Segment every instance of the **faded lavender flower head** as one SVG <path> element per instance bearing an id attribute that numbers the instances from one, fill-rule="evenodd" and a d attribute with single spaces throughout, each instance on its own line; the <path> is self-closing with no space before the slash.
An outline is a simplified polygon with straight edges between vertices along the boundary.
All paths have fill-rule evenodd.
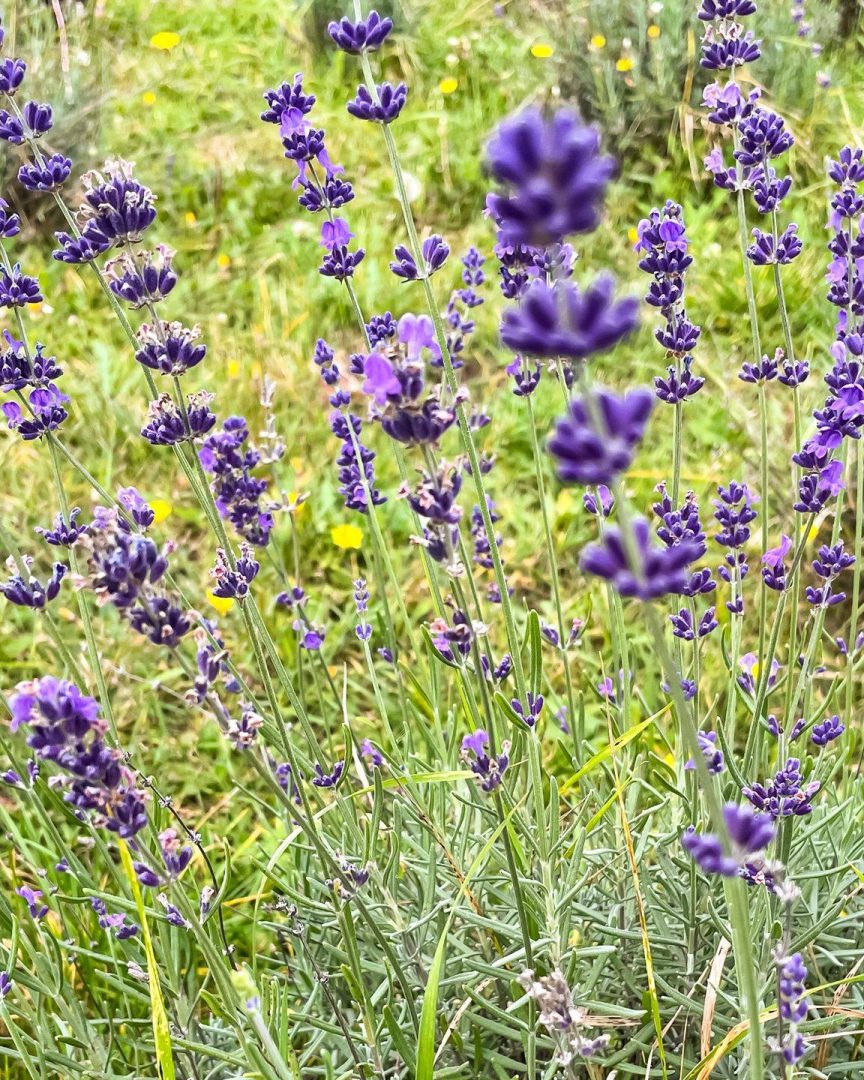
<path id="1" fill-rule="evenodd" d="M 556 969 L 548 975 L 537 978 L 532 970 L 526 970 L 518 978 L 530 998 L 534 1000 L 539 1011 L 538 1022 L 543 1025 L 556 1044 L 556 1060 L 565 1067 L 580 1059 L 593 1058 L 605 1049 L 609 1041 L 609 1036 L 586 1037 L 583 1029 L 591 1024 L 586 1008 L 575 1006 L 569 986 L 562 972 Z"/>

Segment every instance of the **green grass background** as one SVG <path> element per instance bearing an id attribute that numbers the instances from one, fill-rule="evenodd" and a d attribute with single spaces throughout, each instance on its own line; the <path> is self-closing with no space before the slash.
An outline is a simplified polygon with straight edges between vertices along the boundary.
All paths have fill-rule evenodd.
<path id="1" fill-rule="evenodd" d="M 356 186 L 356 199 L 343 211 L 368 254 L 355 279 L 364 312 L 419 310 L 421 298 L 391 276 L 386 264 L 402 223 L 378 131 L 349 117 L 343 106 L 358 82 L 355 61 L 332 48 L 324 30 L 338 4 L 162 3 L 102 0 L 79 17 L 67 10 L 66 62 L 49 6 L 20 4 L 6 16 L 7 32 L 30 61 L 31 90 L 57 107 L 50 146 L 71 153 L 80 172 L 116 155 L 127 158 L 158 195 L 159 219 L 150 237 L 176 248 L 180 279 L 164 315 L 202 324 L 209 352 L 187 385 L 213 390 L 219 413 L 245 412 L 255 432 L 263 421 L 258 401 L 263 374 L 276 381 L 278 426 L 288 446 L 279 484 L 311 496 L 297 524 L 311 616 L 332 623 L 327 648 L 339 659 L 339 634 L 349 634 L 350 580 L 365 555 L 347 557 L 329 540 L 332 526 L 355 519 L 337 497 L 325 393 L 308 358 L 319 334 L 349 352 L 360 346 L 344 289 L 317 274 L 319 221 L 298 208 L 275 127 L 259 122 L 263 90 L 301 71 L 318 99 L 315 116 L 328 133 L 331 154 Z M 611 267 L 625 289 L 643 290 L 632 251 L 632 229 L 649 208 L 670 197 L 683 201 L 695 262 L 687 281 L 691 317 L 704 328 L 695 361 L 708 386 L 686 413 L 684 477 L 703 497 L 733 469 L 756 475 L 756 399 L 734 375 L 750 349 L 734 220 L 725 193 L 712 189 L 699 164 L 709 145 L 698 103 L 705 77 L 698 67 L 697 28 L 690 3 L 392 4 L 398 32 L 382 57 L 386 76 L 409 82 L 410 104 L 395 128 L 420 226 L 446 235 L 454 254 L 435 282 L 442 307 L 458 278 L 458 256 L 471 242 L 490 256 L 493 233 L 484 217 L 483 145 L 498 119 L 528 102 L 570 100 L 602 125 L 621 167 L 601 230 L 580 245 L 580 277 Z M 61 359 L 73 405 L 64 433 L 99 480 L 108 487 L 131 483 L 174 508 L 161 529 L 177 539 L 192 591 L 204 590 L 212 554 L 192 498 L 169 455 L 149 447 L 137 434 L 146 409 L 142 377 L 110 314 L 85 275 L 50 259 L 51 229 L 59 226 L 47 200 L 24 202 L 12 181 L 14 151 L 6 160 L 6 193 L 25 217 L 25 234 L 15 242 L 15 256 L 42 279 L 46 303 L 30 316 L 33 334 Z M 766 53 L 751 75 L 769 83 L 798 140 L 790 160 L 797 184 L 787 204 L 807 247 L 785 279 L 798 350 L 815 365 L 806 395 L 817 401 L 833 318 L 824 299 L 825 156 L 860 135 L 862 62 L 853 42 L 836 39 L 837 12 L 825 3 L 809 13 L 827 53 L 814 60 L 809 41 L 797 40 L 785 3 L 765 3 L 759 15 Z M 481 440 L 499 459 L 490 485 L 504 520 L 505 557 L 520 598 L 550 615 L 524 411 L 507 390 L 496 327 L 500 302 L 492 259 L 465 374 L 474 398 L 494 415 Z M 112 664 L 133 677 L 119 691 L 131 695 L 132 731 L 181 789 L 198 785 L 174 757 L 174 744 L 155 737 L 163 721 L 189 754 L 219 745 L 215 729 L 202 733 L 170 699 L 142 691 L 172 674 L 152 650 L 134 649 L 111 611 L 100 627 Z M 40 447 L 0 435 L 5 518 L 26 548 L 32 545 L 32 529 L 55 513 Z M 574 565 L 585 534 L 578 494 L 554 490 L 568 615 L 582 614 L 588 603 Z M 598 362 L 599 376 L 616 385 L 650 380 L 664 365 L 647 310 L 641 334 Z M 376 435 L 381 485 L 391 497 L 382 512 L 408 586 L 422 603 L 422 572 L 408 542 L 408 514 L 397 498 L 393 461 Z M 33 669 L 46 645 L 32 617 L 3 603 L 6 629 L 0 648 L 8 683 Z M 641 502 L 670 471 L 671 413 L 661 406 L 630 484 Z M 792 431 L 789 397 L 777 386 L 770 396 L 773 486 L 785 502 L 791 492 L 787 453 Z M 755 269 L 765 349 L 781 341 L 770 274 Z M 561 400 L 550 383 L 536 400 L 542 431 L 550 427 Z M 180 38 L 170 51 L 153 47 L 152 35 L 168 31 Z M 68 477 L 74 500 L 89 508 L 91 495 Z M 817 88 L 818 70 L 831 72 L 832 87 Z M 533 56 L 536 45 L 552 45 L 552 57 Z M 455 92 L 442 93 L 443 79 L 457 79 Z"/>

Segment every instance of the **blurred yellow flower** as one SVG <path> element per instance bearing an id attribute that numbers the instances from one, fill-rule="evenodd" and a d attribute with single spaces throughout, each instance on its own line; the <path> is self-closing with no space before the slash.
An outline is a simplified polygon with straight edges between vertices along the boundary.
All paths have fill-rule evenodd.
<path id="1" fill-rule="evenodd" d="M 650 24 L 647 29 L 647 37 L 652 40 L 655 40 L 661 36 L 661 30 L 659 26 L 655 24 Z"/>
<path id="2" fill-rule="evenodd" d="M 239 361 L 235 359 L 230 359 L 227 364 L 227 373 L 228 377 L 233 379 L 238 377 L 241 369 Z"/>
<path id="3" fill-rule="evenodd" d="M 343 550 L 354 549 L 360 549 L 363 536 L 362 530 L 357 526 L 352 524 L 343 524 L 331 527 L 331 538 L 334 545 Z"/>
<path id="4" fill-rule="evenodd" d="M 212 607 L 216 610 L 218 614 L 222 615 L 231 610 L 235 603 L 233 598 L 220 597 L 215 595 L 212 590 L 207 590 L 207 598 Z"/>
<path id="5" fill-rule="evenodd" d="M 454 77 L 450 76 L 442 79 L 439 83 L 439 91 L 443 94 L 448 95 L 454 93 L 458 88 L 458 80 Z"/>
<path id="6" fill-rule="evenodd" d="M 227 269 L 231 264 L 231 257 L 225 253 L 220 252 L 217 256 L 217 264 L 220 269 Z"/>
<path id="7" fill-rule="evenodd" d="M 598 50 L 604 48 L 607 42 L 605 37 L 601 34 L 594 34 L 590 40 L 590 43 L 592 47 Z"/>
<path id="8" fill-rule="evenodd" d="M 634 61 L 628 57 L 620 57 L 616 63 L 616 70 L 620 72 L 628 72 L 632 70 L 634 66 Z"/>
<path id="9" fill-rule="evenodd" d="M 197 224 L 197 218 L 194 212 L 188 211 L 185 215 L 185 222 L 187 226 L 192 227 Z"/>
<path id="10" fill-rule="evenodd" d="M 543 59 L 551 57 L 554 52 L 554 48 L 551 44 L 545 43 L 538 43 L 531 46 L 530 52 L 533 57 Z"/>
<path id="11" fill-rule="evenodd" d="M 627 234 L 629 239 L 631 243 L 635 245 L 639 238 L 637 229 L 634 227 L 630 227 Z"/>
<path id="12" fill-rule="evenodd" d="M 306 507 L 306 497 L 305 493 L 294 491 L 288 491 L 288 506 L 289 512 L 293 513 L 295 517 L 299 518 L 305 511 Z"/>
<path id="13" fill-rule="evenodd" d="M 812 542 L 818 537 L 820 529 L 820 522 L 815 522 L 809 529 L 807 538 L 808 542 Z"/>
<path id="14" fill-rule="evenodd" d="M 147 106 L 153 106 L 156 101 L 156 94 L 152 91 L 145 91 L 142 95 L 142 99 L 143 103 Z"/>
<path id="15" fill-rule="evenodd" d="M 180 35 L 172 31 L 161 31 L 156 33 L 151 37 L 150 42 L 151 46 L 159 50 L 169 51 L 176 47 L 180 42 Z"/>
<path id="16" fill-rule="evenodd" d="M 149 505 L 154 514 L 154 523 L 158 525 L 162 522 L 172 513 L 173 509 L 171 502 L 166 500 L 157 498 L 150 501 Z"/>

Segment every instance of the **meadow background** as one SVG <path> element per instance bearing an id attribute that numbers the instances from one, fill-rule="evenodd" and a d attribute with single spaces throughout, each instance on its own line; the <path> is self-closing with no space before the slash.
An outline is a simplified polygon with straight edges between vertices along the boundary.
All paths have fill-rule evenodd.
<path id="1" fill-rule="evenodd" d="M 337 1 L 282 5 L 103 2 L 68 6 L 63 45 L 49 4 L 18 4 L 5 13 L 6 26 L 30 61 L 29 92 L 56 105 L 50 146 L 72 156 L 79 173 L 111 157 L 126 157 L 159 198 L 155 239 L 176 249 L 180 280 L 171 300 L 173 315 L 202 325 L 209 356 L 186 385 L 211 389 L 221 404 L 264 424 L 258 400 L 264 374 L 276 381 L 279 428 L 287 446 L 279 486 L 310 495 L 295 524 L 312 618 L 331 625 L 329 644 L 352 637 L 350 586 L 364 555 L 333 544 L 332 528 L 355 520 L 338 498 L 325 391 L 309 358 L 319 335 L 348 352 L 360 347 L 346 293 L 318 274 L 318 223 L 297 208 L 289 169 L 271 127 L 259 122 L 263 90 L 304 71 L 335 160 L 343 163 L 358 192 L 347 216 L 368 256 L 355 281 L 363 311 L 406 310 L 405 289 L 386 268 L 402 220 L 380 141 L 359 135 L 343 104 L 356 88 L 355 70 L 325 35 L 327 22 L 342 10 Z M 698 69 L 698 29 L 690 1 L 568 3 L 379 4 L 395 18 L 399 37 L 386 55 L 386 74 L 409 82 L 412 102 L 398 129 L 416 217 L 425 232 L 442 232 L 456 254 L 473 244 L 490 256 L 494 232 L 484 217 L 483 147 L 497 120 L 531 101 L 570 100 L 601 126 L 622 170 L 600 230 L 579 247 L 586 269 L 612 268 L 626 290 L 645 291 L 632 249 L 638 220 L 669 197 L 683 203 L 695 264 L 688 277 L 688 308 L 703 331 L 696 363 L 709 384 L 687 433 L 682 482 L 703 498 L 730 474 L 758 475 L 757 399 L 735 376 L 750 347 L 735 221 L 724 193 L 713 188 L 701 164 L 708 148 L 699 105 L 706 74 Z M 22 196 L 7 152 L 4 193 L 24 219 L 29 271 L 43 282 L 46 302 L 31 313 L 33 334 L 64 360 L 76 407 L 63 432 L 105 487 L 116 475 L 162 503 L 194 581 L 205 588 L 211 556 L 194 499 L 169 454 L 156 454 L 137 434 L 146 408 L 138 371 L 118 328 L 80 273 L 49 258 L 59 217 L 50 200 Z M 832 330 L 824 299 L 825 157 L 847 143 L 860 144 L 864 118 L 864 58 L 843 4 L 813 3 L 806 8 L 812 36 L 800 40 L 785 2 L 760 4 L 764 56 L 754 71 L 797 138 L 790 160 L 796 186 L 788 205 L 806 246 L 785 282 L 797 352 L 821 374 Z M 506 525 L 504 555 L 523 603 L 550 614 L 528 436 L 520 403 L 507 390 L 494 301 L 474 311 L 479 326 L 467 358 L 467 376 L 479 403 L 494 403 L 494 424 L 481 433 L 481 445 L 499 454 L 495 499 Z M 170 696 L 152 694 L 154 654 L 131 650 L 121 632 L 109 662 L 131 677 L 119 680 L 133 739 L 179 797 L 201 796 L 201 776 L 226 798 L 219 770 L 198 772 L 196 756 L 229 758 L 217 730 L 173 708 Z M 0 434 L 5 520 L 22 541 L 54 511 L 38 479 L 40 448 Z M 584 614 L 576 557 L 590 531 L 578 491 L 554 489 L 561 567 L 574 615 Z M 32 616 L 0 599 L 5 628 L 0 653 L 8 684 L 29 673 L 45 643 Z M 613 386 L 648 382 L 664 368 L 647 312 L 642 331 L 596 370 Z M 652 439 L 627 477 L 639 505 L 670 470 L 671 411 L 658 410 Z M 382 510 L 405 579 L 424 612 L 422 567 L 409 548 L 410 516 L 393 498 Z M 754 273 L 766 352 L 782 343 L 770 273 Z M 771 437 L 788 446 L 792 421 L 787 399 L 772 395 Z M 559 406 L 551 392 L 536 399 L 539 430 L 550 428 Z M 772 485 L 791 491 L 789 465 L 779 455 L 772 462 Z M 399 486 L 391 455 L 378 455 L 383 489 Z M 453 258 L 437 280 L 442 299 L 462 269 Z M 92 495 L 71 477 L 73 503 L 89 507 Z M 822 389 L 815 377 L 803 389 L 803 405 L 817 402 Z M 814 40 L 825 45 L 820 58 L 810 55 Z M 831 86 L 819 86 L 818 73 L 830 73 Z"/>
<path id="2" fill-rule="evenodd" d="M 303 71 L 334 159 L 344 165 L 358 192 L 346 216 L 368 254 L 355 279 L 363 311 L 406 310 L 403 289 L 385 267 L 402 221 L 380 140 L 358 129 L 343 107 L 358 81 L 351 59 L 329 46 L 325 24 L 343 11 L 338 3 L 146 3 L 135 0 L 99 0 L 85 5 L 59 4 L 66 23 L 60 35 L 51 3 L 7 4 L 3 25 L 29 63 L 28 93 L 55 105 L 55 126 L 46 142 L 72 157 L 78 173 L 116 155 L 136 162 L 136 174 L 158 194 L 158 222 L 150 236 L 176 249 L 180 281 L 170 300 L 171 313 L 203 328 L 209 356 L 186 382 L 213 390 L 218 408 L 248 415 L 254 432 L 264 423 L 258 397 L 265 374 L 276 382 L 276 414 L 288 451 L 278 474 L 281 488 L 309 494 L 291 529 L 278 530 L 283 559 L 302 565 L 311 619 L 328 624 L 327 652 L 334 674 L 357 669 L 351 583 L 365 567 L 367 537 L 346 550 L 332 530 L 356 521 L 338 498 L 326 394 L 309 359 L 319 335 L 348 352 L 360 346 L 345 292 L 319 275 L 317 223 L 299 211 L 275 131 L 258 120 L 263 90 Z M 698 29 L 690 0 L 541 0 L 466 3 L 381 3 L 398 28 L 384 61 L 387 77 L 407 80 L 412 92 L 397 131 L 416 217 L 425 232 L 442 232 L 456 255 L 472 244 L 489 256 L 494 232 L 481 214 L 488 185 L 482 167 L 484 143 L 498 119 L 530 102 L 569 101 L 600 124 L 621 168 L 602 227 L 579 248 L 585 267 L 612 267 L 625 290 L 643 291 L 632 249 L 637 221 L 669 197 L 682 203 L 695 262 L 687 278 L 690 317 L 703 327 L 697 370 L 709 381 L 687 430 L 682 481 L 706 502 L 716 483 L 759 475 L 756 396 L 735 378 L 750 341 L 734 222 L 726 194 L 713 189 L 701 165 L 707 145 L 699 104 L 705 77 L 698 67 Z M 154 452 L 137 434 L 145 411 L 140 374 L 113 321 L 77 269 L 51 261 L 52 231 L 62 226 L 49 199 L 32 199 L 13 184 L 16 155 L 5 150 L 3 194 L 23 217 L 27 272 L 39 275 L 46 302 L 29 312 L 31 331 L 62 362 L 75 407 L 63 433 L 102 485 L 134 484 L 159 508 L 160 526 L 179 542 L 174 567 L 197 596 L 204 596 L 213 554 L 196 506 L 170 454 Z M 785 208 L 801 225 L 804 252 L 784 278 L 798 354 L 814 366 L 802 400 L 808 410 L 819 398 L 833 319 L 824 300 L 826 156 L 864 139 L 864 67 L 857 7 L 849 3 L 810 2 L 811 38 L 799 39 L 785 1 L 762 0 L 758 19 L 764 59 L 752 70 L 797 138 L 790 162 L 796 186 Z M 283 827 L 255 797 L 237 799 L 247 782 L 242 766 L 214 724 L 183 705 L 181 673 L 171 667 L 170 654 L 140 647 L 107 608 L 99 625 L 99 642 L 132 759 L 214 836 L 231 837 L 231 887 L 223 906 L 233 935 L 242 941 L 265 894 L 261 866 L 285 836 Z M 520 404 L 507 390 L 493 301 L 481 309 L 464 372 L 478 403 L 494 402 L 494 422 L 479 439 L 499 456 L 493 491 L 504 525 L 504 553 L 519 604 L 551 615 L 529 441 Z M 38 447 L 0 431 L 3 523 L 25 548 L 56 511 Z M 53 649 L 33 613 L 0 600 L 0 668 L 5 687 L 45 668 Z M 567 616 L 589 616 L 589 602 L 576 560 L 590 530 L 576 493 L 552 488 Z M 607 384 L 630 385 L 663 373 L 663 359 L 647 316 L 642 331 L 597 366 Z M 380 512 L 418 622 L 430 614 L 420 564 L 410 549 L 408 511 L 392 497 Z M 640 506 L 670 470 L 671 411 L 660 410 L 628 484 Z M 766 352 L 781 343 L 770 275 L 755 276 Z M 605 634 L 601 620 L 591 621 L 580 660 L 587 681 L 599 679 Z M 784 451 L 792 441 L 788 397 L 772 396 L 771 439 Z M 294 662 L 291 622 L 270 606 L 267 613 L 275 638 Z M 789 458 L 780 452 L 771 461 L 771 486 L 792 496 Z M 550 429 L 559 401 L 551 391 L 535 399 L 541 432 Z M 361 735 L 376 734 L 372 695 L 355 703 Z M 391 459 L 383 452 L 377 462 L 379 486 L 389 493 L 399 484 Z M 586 732 L 605 736 L 602 703 L 588 702 Z M 442 299 L 457 282 L 459 263 L 453 257 L 436 281 Z M 11 882 L 33 852 L 11 852 L 1 871 Z M 69 477 L 73 502 L 90 509 L 91 494 Z M 64 592 L 58 617 L 72 622 L 71 600 Z M 8 816 L 15 803 L 0 792 L 0 810 Z M 645 643 L 633 628 L 635 662 Z"/>

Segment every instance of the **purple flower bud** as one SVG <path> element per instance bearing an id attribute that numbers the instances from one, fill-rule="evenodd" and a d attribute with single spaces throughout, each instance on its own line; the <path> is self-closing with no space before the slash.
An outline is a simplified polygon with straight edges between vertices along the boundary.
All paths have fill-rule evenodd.
<path id="1" fill-rule="evenodd" d="M 358 86 L 356 97 L 347 103 L 347 111 L 358 119 L 385 124 L 390 124 L 399 116 L 407 101 L 408 89 L 404 83 L 394 84 L 386 82 L 376 85 L 374 97 L 365 85 Z"/>
<path id="2" fill-rule="evenodd" d="M 338 21 L 331 21 L 328 26 L 328 33 L 336 45 L 345 52 L 353 54 L 376 51 L 388 37 L 393 27 L 393 21 L 388 17 L 382 17 L 373 9 L 366 18 L 353 23 L 345 17 Z"/>

